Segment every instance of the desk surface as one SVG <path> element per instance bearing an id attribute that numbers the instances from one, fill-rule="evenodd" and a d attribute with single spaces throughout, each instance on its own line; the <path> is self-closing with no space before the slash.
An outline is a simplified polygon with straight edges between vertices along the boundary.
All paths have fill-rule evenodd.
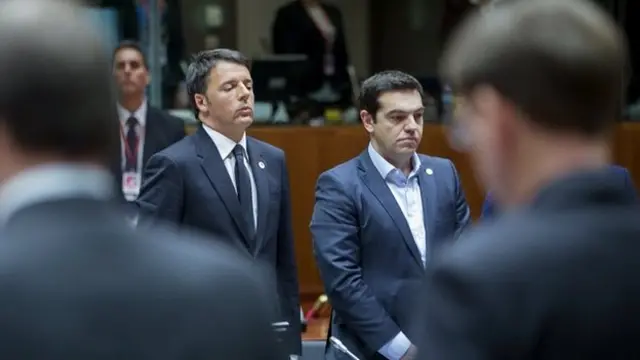
<path id="1" fill-rule="evenodd" d="M 313 319 L 308 325 L 307 330 L 302 336 L 303 340 L 325 340 L 327 336 L 329 325 L 329 318 L 321 318 L 317 319 Z"/>

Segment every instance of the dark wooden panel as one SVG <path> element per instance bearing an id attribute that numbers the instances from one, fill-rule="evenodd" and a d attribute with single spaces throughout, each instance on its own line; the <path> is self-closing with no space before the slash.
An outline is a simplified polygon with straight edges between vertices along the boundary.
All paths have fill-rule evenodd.
<path id="1" fill-rule="evenodd" d="M 293 216 L 293 223 L 302 299 L 312 301 L 323 291 L 313 255 L 309 227 L 309 223 L 313 209 L 315 183 L 320 173 L 357 155 L 367 147 L 368 139 L 363 129 L 359 126 L 318 128 L 302 127 L 256 127 L 249 130 L 250 135 L 281 148 L 285 151 L 290 175 Z M 426 125 L 419 152 L 451 159 L 457 167 L 466 196 L 474 218 L 479 217 L 484 192 L 477 184 L 466 155 L 456 152 L 448 146 L 444 127 L 437 125 Z M 613 144 L 614 162 L 628 168 L 634 179 L 636 186 L 640 185 L 640 124 L 620 124 L 616 130 Z"/>

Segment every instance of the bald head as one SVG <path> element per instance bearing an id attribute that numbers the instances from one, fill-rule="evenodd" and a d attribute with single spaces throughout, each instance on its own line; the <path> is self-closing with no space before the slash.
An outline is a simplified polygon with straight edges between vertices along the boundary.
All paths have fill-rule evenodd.
<path id="1" fill-rule="evenodd" d="M 0 128 L 5 131 L 18 147 L 27 152 L 56 154 L 69 157 L 108 156 L 117 140 L 113 127 L 116 116 L 109 72 L 109 54 L 95 28 L 86 21 L 87 17 L 81 8 L 69 1 L 53 0 L 5 0 L 0 3 Z"/>
<path id="2" fill-rule="evenodd" d="M 625 41 L 612 18 L 589 0 L 513 0 L 499 2 L 488 11 L 475 13 L 462 25 L 446 48 L 442 63 L 442 75 L 463 93 L 468 93 L 479 86 L 488 85 L 512 102 L 532 120 L 550 129 L 559 129 L 594 135 L 602 132 L 612 125 L 622 101 L 625 82 L 624 72 L 627 59 Z"/>

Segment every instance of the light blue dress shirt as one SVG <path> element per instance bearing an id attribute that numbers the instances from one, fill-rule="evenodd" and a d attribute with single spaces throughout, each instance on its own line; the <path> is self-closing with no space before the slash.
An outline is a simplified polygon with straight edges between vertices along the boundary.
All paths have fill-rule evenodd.
<path id="1" fill-rule="evenodd" d="M 423 213 L 421 192 L 417 176 L 421 168 L 421 162 L 419 156 L 414 153 L 412 159 L 413 170 L 408 176 L 384 159 L 370 144 L 368 148 L 368 153 L 374 165 L 379 172 L 396 200 L 408 224 L 421 256 L 423 267 L 426 262 L 426 234 Z M 396 336 L 378 350 L 379 353 L 391 360 L 399 360 L 407 351 L 411 345 L 410 341 L 403 332 L 399 332 Z"/>

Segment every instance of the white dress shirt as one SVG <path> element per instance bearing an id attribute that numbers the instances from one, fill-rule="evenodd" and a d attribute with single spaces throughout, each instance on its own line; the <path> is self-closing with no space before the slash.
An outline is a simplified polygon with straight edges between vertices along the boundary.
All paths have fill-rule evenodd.
<path id="1" fill-rule="evenodd" d="M 137 160 L 138 168 L 137 173 L 142 173 L 143 163 L 144 135 L 145 135 L 144 129 L 146 125 L 147 109 L 147 101 L 145 100 L 139 108 L 132 113 L 124 108 L 119 104 L 117 104 L 118 115 L 122 132 L 121 133 L 121 149 L 122 159 L 121 168 L 124 169 L 126 159 L 124 139 L 128 129 L 127 124 L 127 120 L 132 116 L 136 118 L 138 122 L 138 135 L 139 139 L 138 150 L 138 162 Z"/>
<path id="2" fill-rule="evenodd" d="M 421 258 L 424 267 L 426 263 L 426 231 L 424 221 L 421 191 L 418 180 L 418 176 L 421 166 L 421 162 L 419 156 L 414 153 L 412 160 L 413 169 L 409 175 L 405 176 L 403 172 L 396 168 L 381 156 L 370 143 L 368 149 L 368 153 L 374 165 L 384 180 L 395 199 L 402 212 L 411 232 Z M 391 360 L 397 360 L 401 358 L 409 348 L 411 344 L 410 340 L 400 331 L 394 338 L 379 349 L 379 353 Z"/>
<path id="3" fill-rule="evenodd" d="M 254 222 L 254 226 L 257 226 L 258 205 L 257 194 L 257 189 L 255 179 L 250 164 L 248 156 L 246 135 L 245 133 L 239 143 L 237 143 L 220 133 L 203 124 L 204 129 L 216 146 L 233 185 L 237 193 L 237 188 L 235 176 L 235 172 L 236 160 L 233 151 L 237 144 L 241 145 L 244 150 L 244 165 L 247 169 L 249 174 L 252 196 L 252 203 Z"/>

